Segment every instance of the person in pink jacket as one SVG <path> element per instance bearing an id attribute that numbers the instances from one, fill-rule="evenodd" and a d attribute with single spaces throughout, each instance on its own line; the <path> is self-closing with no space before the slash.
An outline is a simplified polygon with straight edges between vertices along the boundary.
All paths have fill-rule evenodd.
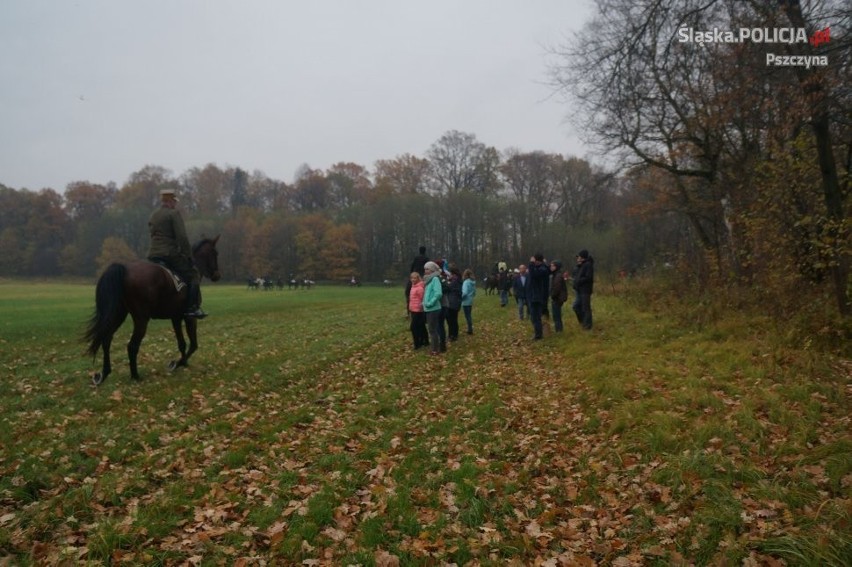
<path id="1" fill-rule="evenodd" d="M 428 334 L 426 324 L 426 316 L 422 306 L 425 288 L 425 285 L 419 273 L 415 271 L 410 276 L 411 288 L 409 294 L 408 308 L 410 316 L 410 329 L 412 336 L 414 349 L 416 350 L 429 344 Z"/>

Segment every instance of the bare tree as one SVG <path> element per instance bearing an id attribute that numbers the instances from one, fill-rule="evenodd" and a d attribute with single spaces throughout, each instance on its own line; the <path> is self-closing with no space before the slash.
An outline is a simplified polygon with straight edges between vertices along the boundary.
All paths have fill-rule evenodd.
<path id="1" fill-rule="evenodd" d="M 798 0 L 780 0 L 775 4 L 750 0 L 598 0 L 598 16 L 568 45 L 559 50 L 562 63 L 553 68 L 554 85 L 577 100 L 584 117 L 582 129 L 602 150 L 619 154 L 629 165 L 644 164 L 669 174 L 673 183 L 661 183 L 659 196 L 688 218 L 705 250 L 714 252 L 721 271 L 726 264 L 742 274 L 740 260 L 749 257 L 747 219 L 761 202 L 760 193 L 769 186 L 755 187 L 759 167 L 773 159 L 771 148 L 789 148 L 803 128 L 811 128 L 818 162 L 809 163 L 819 178 L 824 199 L 824 234 L 832 240 L 831 269 L 840 313 L 850 314 L 846 290 L 849 268 L 849 230 L 844 212 L 849 191 L 839 179 L 835 155 L 843 147 L 833 142 L 839 117 L 849 118 L 849 66 L 848 1 L 808 1 L 806 11 Z M 708 30 L 729 30 L 732 38 L 742 29 L 802 28 L 810 36 L 831 19 L 831 48 L 806 43 L 774 44 L 719 39 Z M 776 67 L 767 63 L 777 55 L 826 55 L 811 66 Z"/>

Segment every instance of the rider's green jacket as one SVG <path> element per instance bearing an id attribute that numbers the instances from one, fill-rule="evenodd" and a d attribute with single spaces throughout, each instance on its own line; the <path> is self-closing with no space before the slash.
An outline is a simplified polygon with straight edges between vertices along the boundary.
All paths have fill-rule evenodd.
<path id="1" fill-rule="evenodd" d="M 191 265 L 191 249 L 182 217 L 178 210 L 163 206 L 157 209 L 151 214 L 148 223 L 151 240 L 147 258 L 160 258 L 171 262 L 177 270 L 184 270 Z"/>

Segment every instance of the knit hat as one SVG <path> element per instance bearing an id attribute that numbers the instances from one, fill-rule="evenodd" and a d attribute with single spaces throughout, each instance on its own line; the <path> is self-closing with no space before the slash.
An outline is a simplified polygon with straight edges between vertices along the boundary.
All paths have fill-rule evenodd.
<path id="1" fill-rule="evenodd" d="M 440 270 L 439 266 L 434 262 L 433 261 L 425 262 L 424 269 L 427 272 L 439 272 Z"/>
<path id="2" fill-rule="evenodd" d="M 589 254 L 588 250 L 584 249 L 582 249 L 578 254 L 579 257 L 584 259 L 588 259 L 589 258 Z"/>

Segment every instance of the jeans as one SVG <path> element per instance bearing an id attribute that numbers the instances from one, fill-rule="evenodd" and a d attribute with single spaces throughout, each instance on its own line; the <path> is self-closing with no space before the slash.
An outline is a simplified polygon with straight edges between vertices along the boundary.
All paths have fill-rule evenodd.
<path id="1" fill-rule="evenodd" d="M 442 327 L 441 314 L 441 310 L 432 311 L 426 312 L 426 318 L 430 342 L 431 352 L 439 352 L 441 341 L 439 331 L 439 327 Z"/>
<path id="2" fill-rule="evenodd" d="M 467 330 L 468 334 L 473 334 L 472 309 L 472 305 L 466 305 L 462 307 L 467 325 Z"/>
<path id="3" fill-rule="evenodd" d="M 557 332 L 561 332 L 563 329 L 562 314 L 562 304 L 552 300 L 551 307 L 551 312 L 552 320 L 554 324 L 554 330 Z"/>
<path id="4" fill-rule="evenodd" d="M 524 319 L 524 312 L 526 309 L 527 316 L 531 315 L 530 314 L 529 306 L 527 303 L 525 298 L 520 298 L 516 297 L 516 300 L 518 308 L 519 319 L 522 320 Z"/>
<path id="5" fill-rule="evenodd" d="M 501 290 L 500 293 L 500 303 L 502 307 L 506 306 L 508 303 L 508 290 Z"/>
<path id="6" fill-rule="evenodd" d="M 450 340 L 456 340 L 458 337 L 459 328 L 458 324 L 458 320 L 459 310 L 457 309 L 447 308 L 446 316 L 447 326 L 447 335 Z"/>
<path id="7" fill-rule="evenodd" d="M 540 302 L 531 302 L 529 305 L 530 315 L 530 319 L 532 323 L 534 331 L 534 339 L 540 339 L 543 337 L 543 330 L 542 315 L 544 307 L 544 304 Z"/>
<path id="8" fill-rule="evenodd" d="M 577 317 L 578 321 L 581 325 L 583 329 L 590 330 L 592 326 L 591 294 L 578 292 L 573 305 L 573 309 Z"/>

